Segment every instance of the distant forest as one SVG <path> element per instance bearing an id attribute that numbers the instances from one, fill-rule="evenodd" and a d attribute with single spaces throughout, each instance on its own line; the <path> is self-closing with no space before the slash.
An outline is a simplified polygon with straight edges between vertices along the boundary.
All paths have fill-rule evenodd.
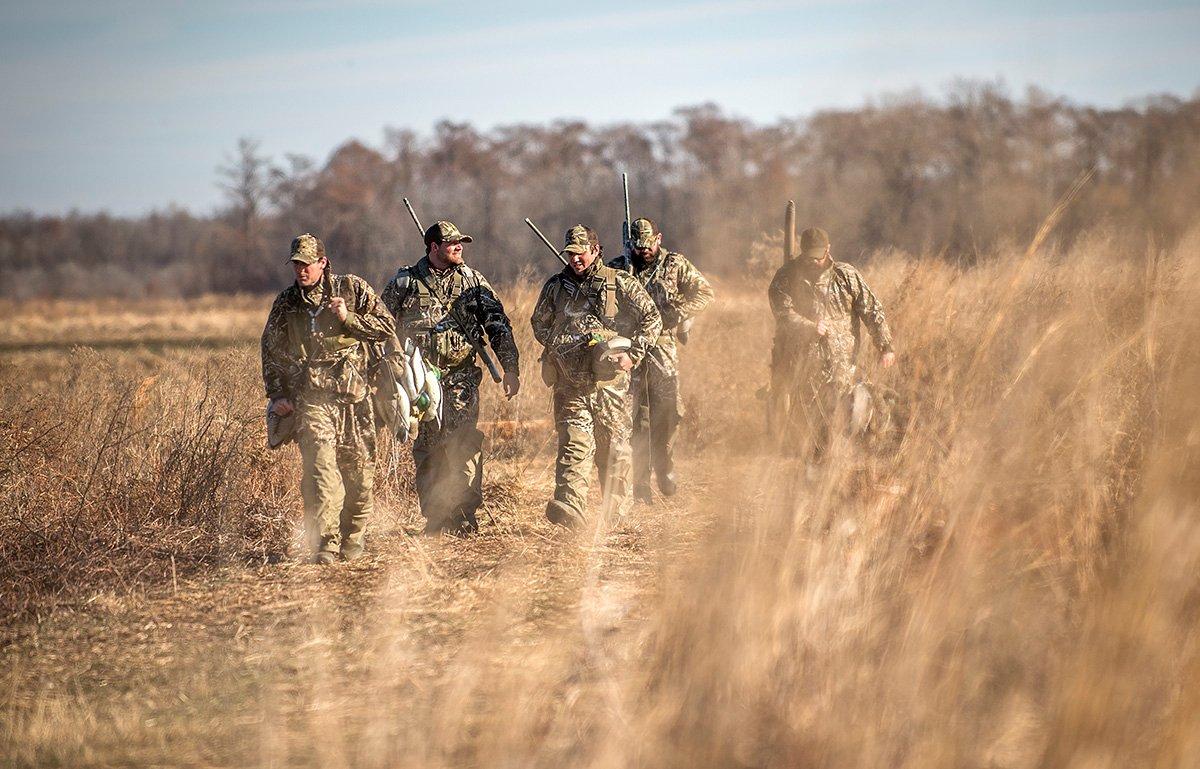
<path id="1" fill-rule="evenodd" d="M 796 200 L 800 226 L 819 225 L 830 231 L 837 257 L 865 261 L 880 249 L 935 254 L 960 263 L 985 259 L 1005 246 L 1027 241 L 1064 191 L 1088 168 L 1096 173 L 1056 230 L 1057 243 L 1069 242 L 1086 229 L 1105 228 L 1137 250 L 1173 244 L 1195 221 L 1200 207 L 1200 98 L 1150 97 L 1120 110 L 1080 106 L 1033 89 L 1016 99 L 997 84 L 966 82 L 935 98 L 912 94 L 883 97 L 855 110 L 826 110 L 764 126 L 732 116 L 713 105 L 680 108 L 665 122 L 592 126 L 579 122 L 504 126 L 482 131 L 467 123 L 441 122 L 429 135 L 390 129 L 379 148 L 352 141 L 339 146 L 322 165 L 304 156 L 265 157 L 254 139 L 243 139 L 214 174 L 227 203 L 211 218 L 172 208 L 133 219 L 82 213 L 59 217 L 17 212 L 0 217 L 0 295 L 11 297 L 173 296 L 277 290 L 291 279 L 284 262 L 291 237 L 309 230 L 324 239 L 336 270 L 357 273 L 378 285 L 398 266 L 418 259 L 424 249 L 400 199 L 410 197 L 426 224 L 445 217 L 476 237 L 467 257 L 498 281 L 557 269 L 557 264 L 521 223 L 529 215 L 556 241 L 576 221 L 597 226 L 609 257 L 620 249 L 621 171 L 629 172 L 633 212 L 659 221 L 666 246 L 685 253 L 708 272 L 728 277 L 767 266 L 748 263 L 754 241 L 779 234 L 785 201 Z"/>

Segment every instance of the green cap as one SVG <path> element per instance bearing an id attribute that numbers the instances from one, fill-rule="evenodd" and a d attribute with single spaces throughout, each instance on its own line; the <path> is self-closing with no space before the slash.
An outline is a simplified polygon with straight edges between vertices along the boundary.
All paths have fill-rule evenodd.
<path id="1" fill-rule="evenodd" d="M 806 257 L 819 255 L 815 252 L 823 253 L 829 247 L 830 243 L 829 236 L 823 229 L 817 228 L 808 228 L 801 233 L 800 242 L 800 254 Z"/>
<path id="2" fill-rule="evenodd" d="M 574 226 L 567 231 L 565 238 L 565 246 L 562 252 L 567 252 L 580 254 L 589 251 L 591 247 L 598 244 L 593 243 L 585 226 L 580 224 Z"/>
<path id="3" fill-rule="evenodd" d="M 326 256 L 325 248 L 320 239 L 310 233 L 305 233 L 292 240 L 288 262 L 300 262 L 306 264 L 312 264 Z"/>
<path id="4" fill-rule="evenodd" d="M 439 220 L 427 229 L 424 236 L 426 246 L 435 243 L 457 242 L 470 243 L 474 240 L 472 237 L 464 234 L 450 221 Z"/>
<path id="5" fill-rule="evenodd" d="M 633 246 L 637 248 L 647 248 L 653 246 L 653 242 L 655 237 L 659 232 L 655 224 L 652 220 L 643 217 L 637 219 L 632 222 L 630 236 Z"/>

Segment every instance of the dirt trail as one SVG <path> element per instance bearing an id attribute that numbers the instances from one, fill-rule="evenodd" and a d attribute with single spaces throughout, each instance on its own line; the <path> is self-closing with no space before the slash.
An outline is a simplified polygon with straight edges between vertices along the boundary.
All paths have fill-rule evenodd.
<path id="1" fill-rule="evenodd" d="M 83 606 L 60 612 L 6 650 L 8 716 L 25 720 L 32 735 L 61 723 L 88 723 L 90 731 L 63 735 L 52 755 L 14 752 L 29 762 L 253 764 L 266 748 L 283 765 L 326 763 L 371 735 L 382 744 L 413 743 L 404 734 L 449 730 L 469 731 L 481 719 L 510 716 L 472 708 L 508 686 L 518 691 L 520 670 L 531 665 L 557 667 L 563 701 L 546 707 L 567 707 L 586 689 L 590 706 L 607 707 L 595 687 L 616 674 L 644 628 L 639 620 L 661 586 L 665 568 L 679 568 L 713 516 L 696 514 L 711 482 L 697 466 L 684 494 L 653 506 L 635 505 L 621 525 L 605 535 L 569 534 L 539 516 L 551 475 L 539 466 L 510 513 L 484 514 L 481 535 L 467 539 L 421 537 L 412 511 L 381 511 L 369 542 L 370 557 L 329 568 L 289 562 L 253 569 L 230 567 L 184 582 L 163 595 L 130 597 L 100 596 Z M 316 734 L 339 734 L 333 743 L 313 743 Z M 461 712 L 445 713 L 447 703 L 462 702 Z M 509 498 L 492 511 L 513 508 Z"/>

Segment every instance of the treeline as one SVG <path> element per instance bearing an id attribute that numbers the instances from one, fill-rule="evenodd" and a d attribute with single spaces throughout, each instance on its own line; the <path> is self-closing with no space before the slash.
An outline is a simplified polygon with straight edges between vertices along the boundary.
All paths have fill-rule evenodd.
<path id="1" fill-rule="evenodd" d="M 659 220 L 669 247 L 685 252 L 706 270 L 727 276 L 745 268 L 753 240 L 780 229 L 784 201 L 795 198 L 801 225 L 818 224 L 831 232 L 838 255 L 854 258 L 888 247 L 972 262 L 1009 243 L 1026 241 L 1072 182 L 1090 169 L 1095 174 L 1055 231 L 1065 241 L 1099 224 L 1138 245 L 1171 243 L 1193 222 L 1200 205 L 1200 98 L 1154 97 L 1118 110 L 1082 106 L 1032 90 L 1017 100 L 995 83 L 960 83 L 935 100 L 914 94 L 887 97 L 853 110 L 829 110 L 764 126 L 731 116 L 712 104 L 678 109 L 669 121 L 594 127 L 581 122 L 504 126 L 483 132 L 466 123 L 441 122 L 430 135 L 390 129 L 380 148 L 351 141 L 336 149 L 322 166 L 303 156 L 265 157 L 254 140 L 244 139 L 216 174 L 228 202 L 210 218 L 174 208 L 138 218 L 75 214 L 59 218 L 16 213 L 0 218 L 0 293 L 10 296 L 149 296 L 274 290 L 288 277 L 282 262 L 292 236 L 310 230 L 324 238 L 337 268 L 378 281 L 422 253 L 421 243 L 400 199 L 410 197 L 427 223 L 446 217 L 477 238 L 469 258 L 500 280 L 513 277 L 525 267 L 549 271 L 555 264 L 521 223 L 529 215 L 555 238 L 578 220 L 598 226 L 610 252 L 620 248 L 620 171 L 629 172 L 634 213 Z"/>

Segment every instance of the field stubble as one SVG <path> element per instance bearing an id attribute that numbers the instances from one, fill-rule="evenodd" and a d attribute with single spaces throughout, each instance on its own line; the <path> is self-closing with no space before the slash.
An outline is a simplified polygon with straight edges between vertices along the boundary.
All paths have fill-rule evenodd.
<path id="1" fill-rule="evenodd" d="M 683 355 L 687 412 L 681 440 L 686 486 L 679 499 L 636 509 L 616 531 L 568 537 L 539 518 L 552 478 L 547 391 L 539 385 L 527 319 L 535 293 L 528 285 L 506 292 L 525 361 L 525 394 L 509 404 L 487 389 L 484 418 L 492 435 L 483 535 L 467 540 L 419 538 L 405 447 L 383 447 L 380 506 L 366 561 L 323 571 L 295 561 L 298 502 L 295 452 L 264 449 L 254 338 L 267 306 L 223 317 L 221 303 L 163 309 L 177 326 L 246 340 L 221 349 L 149 345 L 98 351 L 11 350 L 0 365 L 0 536 L 6 665 L 0 752 L 13 765 L 511 766 L 1106 767 L 1195 765 L 1200 734 L 1197 598 L 1200 594 L 1199 317 L 1200 234 L 1169 254 L 1122 255 L 1100 236 L 1055 257 L 1013 255 L 966 270 L 931 259 L 879 258 L 865 272 L 888 309 L 899 342 L 900 368 L 870 374 L 896 390 L 908 425 L 894 451 L 868 452 L 841 443 L 815 477 L 765 444 L 756 392 L 768 359 L 770 327 L 761 286 L 724 286 Z M 92 338 L 85 306 L 61 312 L 72 325 L 46 338 Z"/>

